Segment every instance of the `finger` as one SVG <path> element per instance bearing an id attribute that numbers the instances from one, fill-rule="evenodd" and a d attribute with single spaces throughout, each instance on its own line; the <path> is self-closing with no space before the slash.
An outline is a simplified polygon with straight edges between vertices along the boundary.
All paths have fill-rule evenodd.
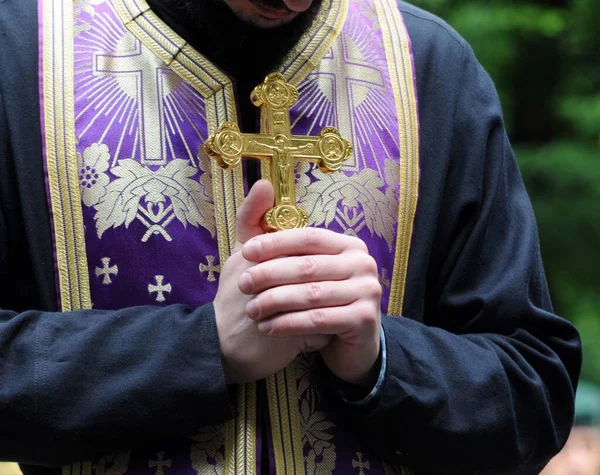
<path id="1" fill-rule="evenodd" d="M 372 302 L 360 301 L 350 305 L 337 307 L 319 308 L 287 313 L 264 320 L 258 323 L 258 330 L 262 333 L 272 337 L 304 336 L 320 334 L 327 335 L 339 335 L 368 325 L 373 327 L 377 326 L 376 311 Z"/>
<path id="2" fill-rule="evenodd" d="M 366 244 L 358 238 L 319 228 L 301 228 L 288 230 L 257 236 L 247 242 L 243 247 L 242 251 L 245 258 L 254 262 L 260 262 L 283 256 L 290 256 L 324 254 L 335 255 L 351 249 L 368 252 Z"/>
<path id="3" fill-rule="evenodd" d="M 339 257 L 341 256 L 323 255 L 300 256 L 281 258 L 259 263 L 240 276 L 239 287 L 242 292 L 248 294 L 256 294 L 274 286 L 312 282 L 344 280 L 356 275 L 371 274 L 376 275 L 377 265 L 373 258 L 365 254 L 355 253 L 358 255 Z"/>
<path id="4" fill-rule="evenodd" d="M 299 347 L 298 349 L 298 353 L 307 353 L 319 351 L 326 347 L 330 343 L 332 339 L 332 335 L 315 334 L 317 335 L 308 335 L 300 337 L 297 343 Z"/>
<path id="5" fill-rule="evenodd" d="M 254 185 L 238 210 L 237 219 L 237 242 L 242 245 L 252 238 L 264 233 L 261 223 L 263 215 L 273 206 L 274 200 L 274 192 L 272 184 L 266 180 L 259 180 Z"/>
<path id="6" fill-rule="evenodd" d="M 359 280 L 352 285 L 345 281 L 315 282 L 311 283 L 279 286 L 265 291 L 259 294 L 247 304 L 246 309 L 247 315 L 254 320 L 262 320 L 279 314 L 308 309 L 349 305 L 362 296 L 360 292 L 364 284 Z"/>

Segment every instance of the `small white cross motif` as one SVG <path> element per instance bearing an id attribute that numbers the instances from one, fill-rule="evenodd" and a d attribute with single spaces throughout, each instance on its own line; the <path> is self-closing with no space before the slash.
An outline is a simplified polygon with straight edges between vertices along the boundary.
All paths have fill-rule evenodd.
<path id="1" fill-rule="evenodd" d="M 210 282 L 215 282 L 216 280 L 215 273 L 220 273 L 221 269 L 221 265 L 215 264 L 215 256 L 211 255 L 207 255 L 207 264 L 199 263 L 199 269 L 202 274 L 208 272 L 207 280 Z"/>
<path id="2" fill-rule="evenodd" d="M 387 275 L 388 272 L 386 268 L 382 268 L 381 271 L 379 278 L 379 281 L 382 287 L 384 287 L 389 288 L 390 284 L 390 280 Z"/>
<path id="3" fill-rule="evenodd" d="M 157 460 L 149 460 L 148 464 L 149 468 L 157 467 L 155 475 L 164 475 L 163 467 L 171 467 L 171 459 L 164 460 L 165 452 L 157 452 Z"/>
<path id="4" fill-rule="evenodd" d="M 112 275 L 118 276 L 118 266 L 116 265 L 110 266 L 110 257 L 105 257 L 101 259 L 103 267 L 95 267 L 95 273 L 96 277 L 104 276 L 102 282 L 104 285 L 108 285 L 112 283 L 111 276 Z"/>
<path id="5" fill-rule="evenodd" d="M 148 284 L 148 290 L 149 294 L 157 293 L 156 300 L 158 302 L 163 302 L 166 300 L 163 292 L 171 293 L 172 289 L 171 284 L 163 285 L 164 275 L 157 275 L 153 278 L 156 280 L 156 285 Z"/>
<path id="6" fill-rule="evenodd" d="M 365 475 L 365 470 L 370 470 L 370 462 L 362 460 L 363 454 L 359 452 L 357 452 L 357 459 L 359 460 L 354 459 L 352 462 L 352 466 L 359 469 L 359 475 Z"/>

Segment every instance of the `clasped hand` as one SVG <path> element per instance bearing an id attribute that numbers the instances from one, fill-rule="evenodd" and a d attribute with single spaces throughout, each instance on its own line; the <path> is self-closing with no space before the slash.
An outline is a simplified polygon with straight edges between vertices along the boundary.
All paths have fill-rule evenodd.
<path id="1" fill-rule="evenodd" d="M 214 304 L 225 374 L 228 383 L 239 383 L 261 379 L 282 369 L 293 361 L 300 352 L 320 351 L 324 362 L 338 378 L 351 383 L 359 383 L 369 376 L 376 362 L 380 349 L 380 305 L 382 289 L 378 280 L 377 265 L 362 240 L 323 229 L 307 228 L 263 234 L 259 220 L 273 202 L 273 191 L 270 183 L 262 180 L 253 187 L 238 213 L 238 244 L 224 266 Z"/>

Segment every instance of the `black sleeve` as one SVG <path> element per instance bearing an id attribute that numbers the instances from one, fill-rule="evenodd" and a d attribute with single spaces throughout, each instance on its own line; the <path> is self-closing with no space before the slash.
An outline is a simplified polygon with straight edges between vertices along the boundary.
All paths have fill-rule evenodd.
<path id="1" fill-rule="evenodd" d="M 387 367 L 383 387 L 370 408 L 345 407 L 374 453 L 391 462 L 404 463 L 422 473 L 538 473 L 546 461 L 562 447 L 569 433 L 573 419 L 575 389 L 581 365 L 580 338 L 571 324 L 553 313 L 541 260 L 535 218 L 504 128 L 499 101 L 491 81 L 467 46 L 464 52 L 450 158 L 440 212 L 432 231 L 435 236 L 428 265 L 425 309 L 422 322 L 411 319 L 411 315 L 384 318 L 383 325 L 387 341 Z"/>
<path id="2" fill-rule="evenodd" d="M 93 459 L 109 451 L 132 448 L 132 440 L 141 445 L 195 434 L 201 426 L 223 422 L 233 416 L 222 371 L 219 343 L 212 304 L 193 310 L 182 306 L 128 308 L 117 311 L 90 310 L 66 313 L 39 311 L 56 309 L 52 246 L 44 186 L 40 130 L 37 64 L 37 0 L 0 0 L 0 57 L 7 60 L 0 70 L 0 459 L 35 465 L 59 465 L 82 459 Z"/>
<path id="3" fill-rule="evenodd" d="M 132 448 L 130 443 L 143 444 L 161 439 L 194 435 L 201 426 L 223 422 L 233 416 L 222 370 L 218 336 L 212 303 L 194 310 L 178 305 L 164 307 L 138 307 L 114 311 L 89 310 L 64 313 L 35 311 L 15 312 L 5 308 L 32 308 L 39 305 L 35 282 L 31 274 L 27 241 L 19 211 L 19 195 L 11 188 L 10 169 L 12 154 L 2 94 L 0 90 L 0 225 L 0 459 L 35 465 L 61 465 L 75 460 L 93 458 L 113 450 Z"/>
<path id="4" fill-rule="evenodd" d="M 115 311 L 92 310 L 58 313 L 30 311 L 18 314 L 3 309 L 0 313 L 0 459 L 38 465 L 58 465 L 99 455 L 110 450 L 130 448 L 133 440 L 138 444 L 150 443 L 161 438 L 193 435 L 201 426 L 223 422 L 233 416 L 222 371 L 217 332 L 212 305 L 208 304 L 196 310 L 177 305 L 166 307 L 138 307 Z"/>

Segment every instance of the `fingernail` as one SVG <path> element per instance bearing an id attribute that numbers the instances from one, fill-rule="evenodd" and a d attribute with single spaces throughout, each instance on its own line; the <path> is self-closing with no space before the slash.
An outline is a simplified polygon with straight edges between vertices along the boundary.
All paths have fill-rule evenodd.
<path id="1" fill-rule="evenodd" d="M 249 240 L 244 246 L 244 254 L 247 259 L 252 260 L 259 259 L 261 255 L 262 251 L 262 247 L 261 243 L 257 240 Z"/>
<path id="2" fill-rule="evenodd" d="M 256 300 L 251 300 L 247 305 L 247 312 L 248 316 L 252 319 L 258 319 L 260 315 L 260 308 Z"/>
<path id="3" fill-rule="evenodd" d="M 252 291 L 253 287 L 253 281 L 252 276 L 247 272 L 245 272 L 240 276 L 239 281 L 239 287 L 241 291 L 245 293 L 249 293 Z"/>
<path id="4" fill-rule="evenodd" d="M 272 322 L 268 321 L 266 321 L 258 324 L 258 330 L 263 333 L 270 333 L 273 327 Z"/>

